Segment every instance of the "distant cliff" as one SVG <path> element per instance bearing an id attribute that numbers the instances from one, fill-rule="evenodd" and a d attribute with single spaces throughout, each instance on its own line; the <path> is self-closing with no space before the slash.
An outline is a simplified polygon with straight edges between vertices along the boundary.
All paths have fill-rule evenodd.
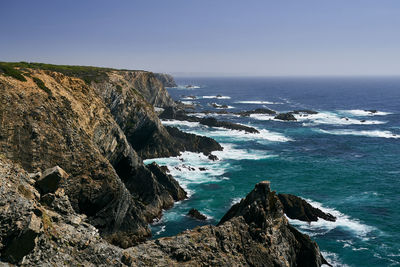
<path id="1" fill-rule="evenodd" d="M 172 75 L 161 73 L 155 73 L 155 77 L 160 80 L 165 87 L 177 87 L 177 85 Z"/>

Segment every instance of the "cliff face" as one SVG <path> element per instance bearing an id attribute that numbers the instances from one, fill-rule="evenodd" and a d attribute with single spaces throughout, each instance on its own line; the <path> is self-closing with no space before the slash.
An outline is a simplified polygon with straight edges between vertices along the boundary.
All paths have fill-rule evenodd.
<path id="1" fill-rule="evenodd" d="M 164 86 L 165 87 L 177 87 L 177 85 L 174 79 L 171 75 L 163 73 L 155 73 L 156 78 L 160 80 Z"/>
<path id="2" fill-rule="evenodd" d="M 86 216 L 77 214 L 72 207 L 69 199 L 61 185 L 67 182 L 71 176 L 58 169 L 63 175 L 60 182 L 60 187 L 54 187 L 52 193 L 43 193 L 37 179 L 50 180 L 45 178 L 30 177 L 21 167 L 0 156 L 0 207 L 0 260 L 25 266 L 55 265 L 116 266 L 319 266 L 325 262 L 320 253 L 317 244 L 290 226 L 283 214 L 282 205 L 276 195 L 269 188 L 269 183 L 263 182 L 256 185 L 253 191 L 239 203 L 232 207 L 217 226 L 205 226 L 186 231 L 176 236 L 152 240 L 128 249 L 122 249 L 110 244 L 100 236 L 96 228 L 91 225 Z"/>
<path id="3" fill-rule="evenodd" d="M 161 209 L 172 207 L 174 200 L 167 187 L 159 182 L 157 176 L 144 166 L 141 159 L 134 150 L 108 107 L 93 86 L 89 86 L 82 79 L 66 76 L 61 73 L 34 69 L 26 69 L 26 81 L 20 81 L 10 77 L 0 75 L 0 153 L 23 166 L 27 171 L 34 172 L 58 165 L 70 173 L 71 178 L 65 186 L 65 190 L 71 201 L 72 206 L 76 212 L 86 214 L 93 225 L 99 229 L 101 233 L 115 243 L 126 247 L 151 234 L 147 223 L 161 214 Z M 165 131 L 152 111 L 151 106 L 142 97 L 142 101 L 134 103 L 133 109 L 140 109 L 140 112 L 131 111 L 139 116 L 136 125 L 151 120 L 160 127 L 159 131 Z M 134 130 L 131 139 L 135 138 Z M 121 119 L 127 118 L 122 115 Z"/>

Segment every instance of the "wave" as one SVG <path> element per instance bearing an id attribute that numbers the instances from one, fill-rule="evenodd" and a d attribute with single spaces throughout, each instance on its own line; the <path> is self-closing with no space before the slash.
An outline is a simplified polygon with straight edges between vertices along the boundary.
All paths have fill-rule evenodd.
<path id="1" fill-rule="evenodd" d="M 315 125 L 319 124 L 342 125 L 368 125 L 385 124 L 386 122 L 385 121 L 369 120 L 359 120 L 357 119 L 344 117 L 332 112 L 321 112 L 317 114 L 294 114 L 294 115 L 297 120 L 297 121 L 304 122 L 303 126 Z"/>
<path id="2" fill-rule="evenodd" d="M 340 261 L 339 256 L 335 253 L 323 251 L 321 251 L 322 256 L 334 267 L 349 267 L 349 265 L 345 264 Z M 324 266 L 329 266 L 327 265 L 321 265 Z"/>
<path id="3" fill-rule="evenodd" d="M 274 157 L 276 157 L 276 155 L 270 154 L 269 155 L 267 151 L 250 149 L 240 149 L 236 148 L 233 144 L 222 143 L 221 146 L 224 148 L 223 151 L 215 151 L 211 153 L 215 155 L 221 160 L 229 160 L 227 159 L 234 160 L 256 160 L 269 158 Z"/>
<path id="4" fill-rule="evenodd" d="M 192 101 L 182 101 L 180 102 L 186 105 L 193 105 L 196 103 Z"/>
<path id="5" fill-rule="evenodd" d="M 320 132 L 329 134 L 338 135 L 345 135 L 364 136 L 369 137 L 388 138 L 399 139 L 400 135 L 399 134 L 395 134 L 389 131 L 373 130 L 353 130 L 349 129 L 329 130 L 325 130 L 319 129 Z"/>
<path id="6" fill-rule="evenodd" d="M 231 97 L 229 96 L 225 96 L 217 95 L 215 96 L 202 96 L 203 99 L 231 99 Z"/>
<path id="7" fill-rule="evenodd" d="M 193 129 L 189 130 L 185 128 L 185 131 L 191 133 L 203 136 L 214 138 L 219 138 L 237 141 L 250 140 L 263 140 L 271 142 L 283 142 L 294 141 L 287 137 L 282 134 L 277 132 L 273 132 L 265 129 L 257 129 L 260 133 L 248 133 L 244 131 L 227 129 L 219 127 L 210 127 L 202 125 L 197 122 L 192 122 L 173 120 L 162 120 L 163 125 L 182 126 L 186 126 Z"/>
<path id="8" fill-rule="evenodd" d="M 234 103 L 243 104 L 261 104 L 259 105 L 266 104 L 284 104 L 280 102 L 261 101 L 237 101 Z"/>
<path id="9" fill-rule="evenodd" d="M 193 85 L 191 85 L 190 87 L 186 87 L 190 85 L 188 85 L 179 85 L 175 87 L 170 87 L 167 89 L 172 89 L 185 90 L 198 89 L 202 88 L 201 86 Z"/>
<path id="10" fill-rule="evenodd" d="M 354 110 L 337 110 L 341 113 L 348 114 L 354 116 L 358 116 L 362 117 L 369 116 L 383 116 L 392 114 L 394 113 L 379 111 L 374 112 L 366 110 L 352 109 Z"/>
<path id="11" fill-rule="evenodd" d="M 347 230 L 363 240 L 368 240 L 367 236 L 371 231 L 375 230 L 375 228 L 364 224 L 358 220 L 350 217 L 336 210 L 331 208 L 324 207 L 319 203 L 308 199 L 304 199 L 308 202 L 313 206 L 327 213 L 334 215 L 337 219 L 335 222 L 327 221 L 320 219 L 318 221 L 310 223 L 292 219 L 288 219 L 290 223 L 299 227 L 301 231 L 306 232 L 308 235 L 313 236 L 322 235 L 327 233 L 336 228 L 339 228 Z"/>

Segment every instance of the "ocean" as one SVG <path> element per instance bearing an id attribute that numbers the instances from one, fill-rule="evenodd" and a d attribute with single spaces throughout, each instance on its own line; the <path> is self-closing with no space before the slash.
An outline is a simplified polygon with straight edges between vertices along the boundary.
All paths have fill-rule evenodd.
<path id="1" fill-rule="evenodd" d="M 289 221 L 301 231 L 309 235 L 317 242 L 328 261 L 335 266 L 400 266 L 400 210 L 397 206 L 400 202 L 400 81 L 399 77 L 297 78 L 280 77 L 273 78 L 176 78 L 179 87 L 167 89 L 173 99 L 195 104 L 197 111 L 205 110 L 218 111 L 210 104 L 228 105 L 227 111 L 234 112 L 266 107 L 281 112 L 303 109 L 316 110 L 318 114 L 305 116 L 297 115 L 297 122 L 277 121 L 272 116 L 257 114 L 245 117 L 229 114 L 208 114 L 222 120 L 244 124 L 257 128 L 261 133 L 253 134 L 219 128 L 212 128 L 191 122 L 163 121 L 165 125 L 175 126 L 184 131 L 211 137 L 220 142 L 225 150 L 212 153 L 218 156 L 218 161 L 211 161 L 201 154 L 185 152 L 179 157 L 150 159 L 144 163 L 156 162 L 168 166 L 172 174 L 190 195 L 188 199 L 177 203 L 173 208 L 164 212 L 162 219 L 151 225 L 154 238 L 174 235 L 182 231 L 206 224 L 216 224 L 229 208 L 252 190 L 258 181 L 271 180 L 271 188 L 281 193 L 289 193 L 302 197 L 315 206 L 336 216 L 337 222 L 318 221 L 310 224 L 294 220 Z M 208 220 L 204 222 L 188 218 L 185 214 L 194 207 L 207 216 Z M 365 110 L 378 110 L 374 114 Z M 186 89 L 187 84 L 195 86 Z M 196 116 L 205 116 L 200 113 Z"/>

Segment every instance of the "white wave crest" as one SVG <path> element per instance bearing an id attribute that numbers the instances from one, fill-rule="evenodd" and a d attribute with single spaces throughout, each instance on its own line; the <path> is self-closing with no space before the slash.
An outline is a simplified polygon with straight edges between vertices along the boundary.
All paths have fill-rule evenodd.
<path id="1" fill-rule="evenodd" d="M 163 125 L 172 126 L 180 126 L 195 127 L 199 127 L 201 123 L 197 122 L 182 121 L 178 120 L 161 120 L 161 121 Z"/>
<path id="2" fill-rule="evenodd" d="M 243 104 L 260 104 L 258 105 L 267 104 L 284 104 L 280 102 L 261 101 L 237 101 L 234 103 Z"/>
<path id="3" fill-rule="evenodd" d="M 308 199 L 304 199 L 313 206 L 327 213 L 331 214 L 337 218 L 335 222 L 327 221 L 322 219 L 318 219 L 318 221 L 309 223 L 297 220 L 289 219 L 289 222 L 296 226 L 300 228 L 300 230 L 305 232 L 311 236 L 325 234 L 330 231 L 338 227 L 347 230 L 363 240 L 367 240 L 367 234 L 374 230 L 375 228 L 364 224 L 358 220 L 350 217 L 336 210 L 331 208 L 324 207 L 319 203 Z"/>
<path id="4" fill-rule="evenodd" d="M 202 96 L 203 99 L 231 99 L 231 97 L 229 96 L 225 96 L 217 95 L 215 96 Z"/>
<path id="5" fill-rule="evenodd" d="M 354 116 L 358 116 L 362 117 L 367 116 L 383 116 L 393 114 L 389 112 L 378 111 L 374 112 L 366 110 L 363 110 L 355 109 L 353 110 L 339 110 L 340 113 L 348 114 Z"/>
<path id="6" fill-rule="evenodd" d="M 320 124 L 341 125 L 368 125 L 383 124 L 387 123 L 383 121 L 371 120 L 362 120 L 340 116 L 337 114 L 330 112 L 321 112 L 317 114 L 294 114 L 295 118 L 299 121 L 301 122 L 305 122 L 304 126 Z"/>
<path id="7" fill-rule="evenodd" d="M 369 137 L 388 138 L 399 139 L 400 135 L 399 134 L 395 134 L 389 131 L 373 130 L 353 130 L 349 129 L 329 130 L 324 130 L 320 129 L 319 131 L 324 133 L 336 135 L 345 135 L 364 136 Z"/>
<path id="8" fill-rule="evenodd" d="M 339 257 L 336 253 L 321 251 L 321 253 L 323 256 L 328 262 L 330 264 L 334 267 L 349 267 L 349 265 L 345 264 L 340 261 Z M 325 264 L 321 266 L 329 266 Z"/>

